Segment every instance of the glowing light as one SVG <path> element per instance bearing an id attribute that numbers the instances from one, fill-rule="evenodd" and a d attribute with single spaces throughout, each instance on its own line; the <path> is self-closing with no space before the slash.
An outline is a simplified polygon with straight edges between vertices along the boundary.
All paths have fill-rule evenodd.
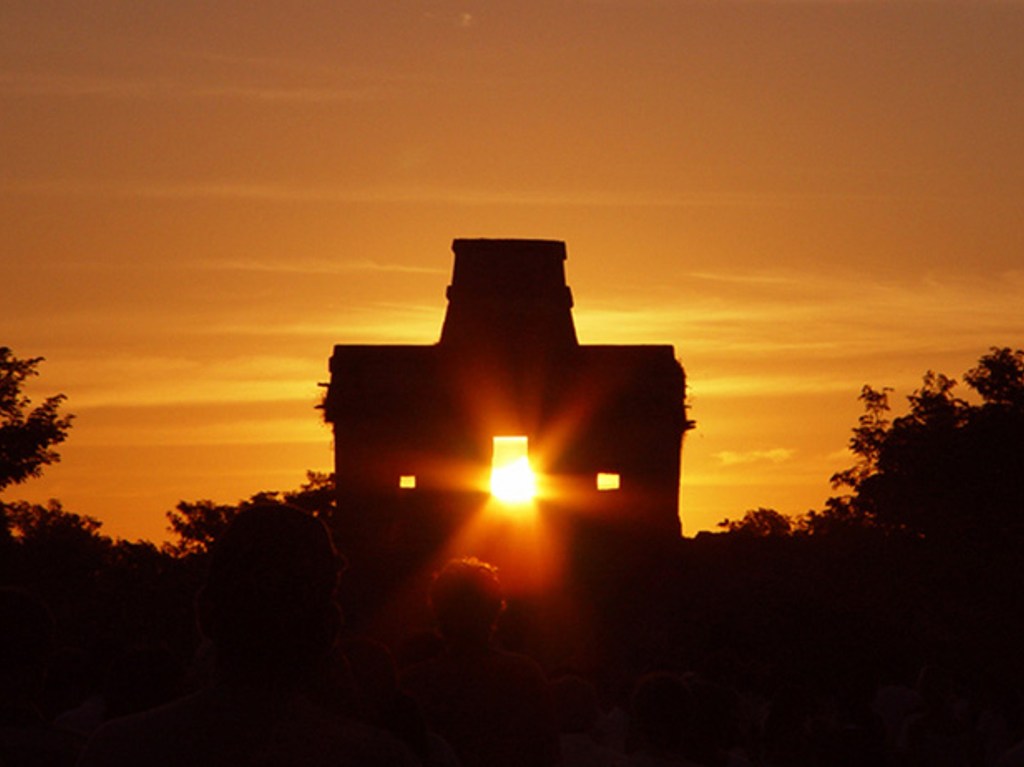
<path id="1" fill-rule="evenodd" d="M 596 482 L 596 487 L 598 491 L 611 491 L 620 489 L 620 476 L 616 473 L 602 473 L 597 473 Z"/>
<path id="2" fill-rule="evenodd" d="M 401 475 L 399 478 L 399 488 L 404 489 L 416 489 L 416 475 Z"/>
<path id="3" fill-rule="evenodd" d="M 495 436 L 493 440 L 492 468 L 490 485 L 491 493 L 495 498 L 507 504 L 524 504 L 530 502 L 536 494 L 536 478 L 529 463 L 528 452 L 528 438 L 524 436 Z"/>

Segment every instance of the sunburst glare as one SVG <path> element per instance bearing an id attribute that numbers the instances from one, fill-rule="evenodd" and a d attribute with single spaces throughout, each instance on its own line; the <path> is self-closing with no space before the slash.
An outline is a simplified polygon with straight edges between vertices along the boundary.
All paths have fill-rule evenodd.
<path id="1" fill-rule="evenodd" d="M 520 505 L 530 503 L 536 495 L 537 489 L 536 477 L 529 463 L 528 448 L 528 438 L 524 436 L 495 436 L 493 440 L 493 453 L 490 486 L 491 494 L 500 502 L 511 505 Z"/>

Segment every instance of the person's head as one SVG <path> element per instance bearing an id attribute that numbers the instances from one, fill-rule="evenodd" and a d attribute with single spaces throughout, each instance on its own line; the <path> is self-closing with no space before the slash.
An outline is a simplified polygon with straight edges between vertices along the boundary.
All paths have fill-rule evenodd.
<path id="1" fill-rule="evenodd" d="M 352 681 L 361 703 L 371 718 L 378 716 L 399 694 L 398 670 L 391 652 L 385 644 L 369 637 L 356 636 L 345 639 L 341 647 L 348 664 Z"/>
<path id="2" fill-rule="evenodd" d="M 271 684 L 298 684 L 326 660 L 336 638 L 341 618 L 334 599 L 341 562 L 322 523 L 302 510 L 283 504 L 261 504 L 241 511 L 214 545 L 207 581 L 199 597 L 200 625 L 215 647 L 218 670 L 229 679 Z"/>
<path id="3" fill-rule="evenodd" d="M 692 696 L 686 684 L 678 675 L 664 672 L 657 672 L 642 677 L 635 686 L 631 700 L 631 706 L 638 732 L 647 747 L 657 752 L 678 753 L 683 746 L 690 727 L 692 714 Z"/>
<path id="4" fill-rule="evenodd" d="M 928 706 L 941 706 L 947 703 L 954 690 L 953 678 L 951 673 L 943 667 L 932 665 L 927 665 L 921 669 L 917 682 L 917 690 Z"/>
<path id="5" fill-rule="evenodd" d="M 592 684 L 580 676 L 570 674 L 559 677 L 550 683 L 552 704 L 560 732 L 565 733 L 586 733 L 593 729 L 600 716 L 600 711 L 597 693 Z"/>
<path id="6" fill-rule="evenodd" d="M 54 644 L 54 620 L 46 604 L 38 597 L 28 592 L 12 588 L 0 588 L 0 648 L 0 703 L 11 706 L 31 705 L 35 700 L 41 689 L 47 666 Z"/>
<path id="7" fill-rule="evenodd" d="M 472 557 L 450 560 L 435 576 L 430 592 L 431 607 L 440 632 L 447 643 L 461 646 L 486 644 L 490 639 L 497 621 L 505 606 L 502 587 L 495 567 Z"/>

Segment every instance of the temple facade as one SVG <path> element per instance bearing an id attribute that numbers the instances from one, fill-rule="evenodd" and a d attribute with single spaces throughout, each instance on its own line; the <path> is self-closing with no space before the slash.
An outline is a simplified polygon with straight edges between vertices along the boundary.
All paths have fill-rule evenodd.
<path id="1" fill-rule="evenodd" d="M 565 529 L 597 525 L 644 535 L 679 537 L 680 446 L 687 428 L 684 372 L 670 345 L 580 345 L 572 317 L 573 297 L 565 276 L 565 243 L 545 240 L 455 239 L 454 266 L 440 338 L 435 345 L 336 345 L 330 363 L 331 378 L 324 403 L 325 418 L 333 425 L 340 536 L 349 557 L 385 557 L 394 563 L 413 563 L 431 555 L 462 528 L 496 502 L 496 473 L 505 459 L 529 466 L 535 486 L 507 503 L 531 503 L 541 513 L 572 521 Z"/>

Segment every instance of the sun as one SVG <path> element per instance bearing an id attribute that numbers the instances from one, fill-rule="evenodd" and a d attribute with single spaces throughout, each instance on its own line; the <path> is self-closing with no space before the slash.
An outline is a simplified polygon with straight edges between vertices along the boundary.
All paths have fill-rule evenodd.
<path id="1" fill-rule="evenodd" d="M 528 503 L 536 496 L 536 478 L 526 458 L 521 458 L 509 464 L 493 468 L 491 476 L 491 492 L 494 497 L 507 504 L 517 504 Z"/>
<path id="2" fill-rule="evenodd" d="M 527 504 L 533 500 L 537 492 L 536 477 L 529 463 L 528 450 L 528 439 L 524 436 L 495 436 L 493 440 L 493 452 L 490 485 L 491 494 L 498 500 L 509 505 Z"/>

